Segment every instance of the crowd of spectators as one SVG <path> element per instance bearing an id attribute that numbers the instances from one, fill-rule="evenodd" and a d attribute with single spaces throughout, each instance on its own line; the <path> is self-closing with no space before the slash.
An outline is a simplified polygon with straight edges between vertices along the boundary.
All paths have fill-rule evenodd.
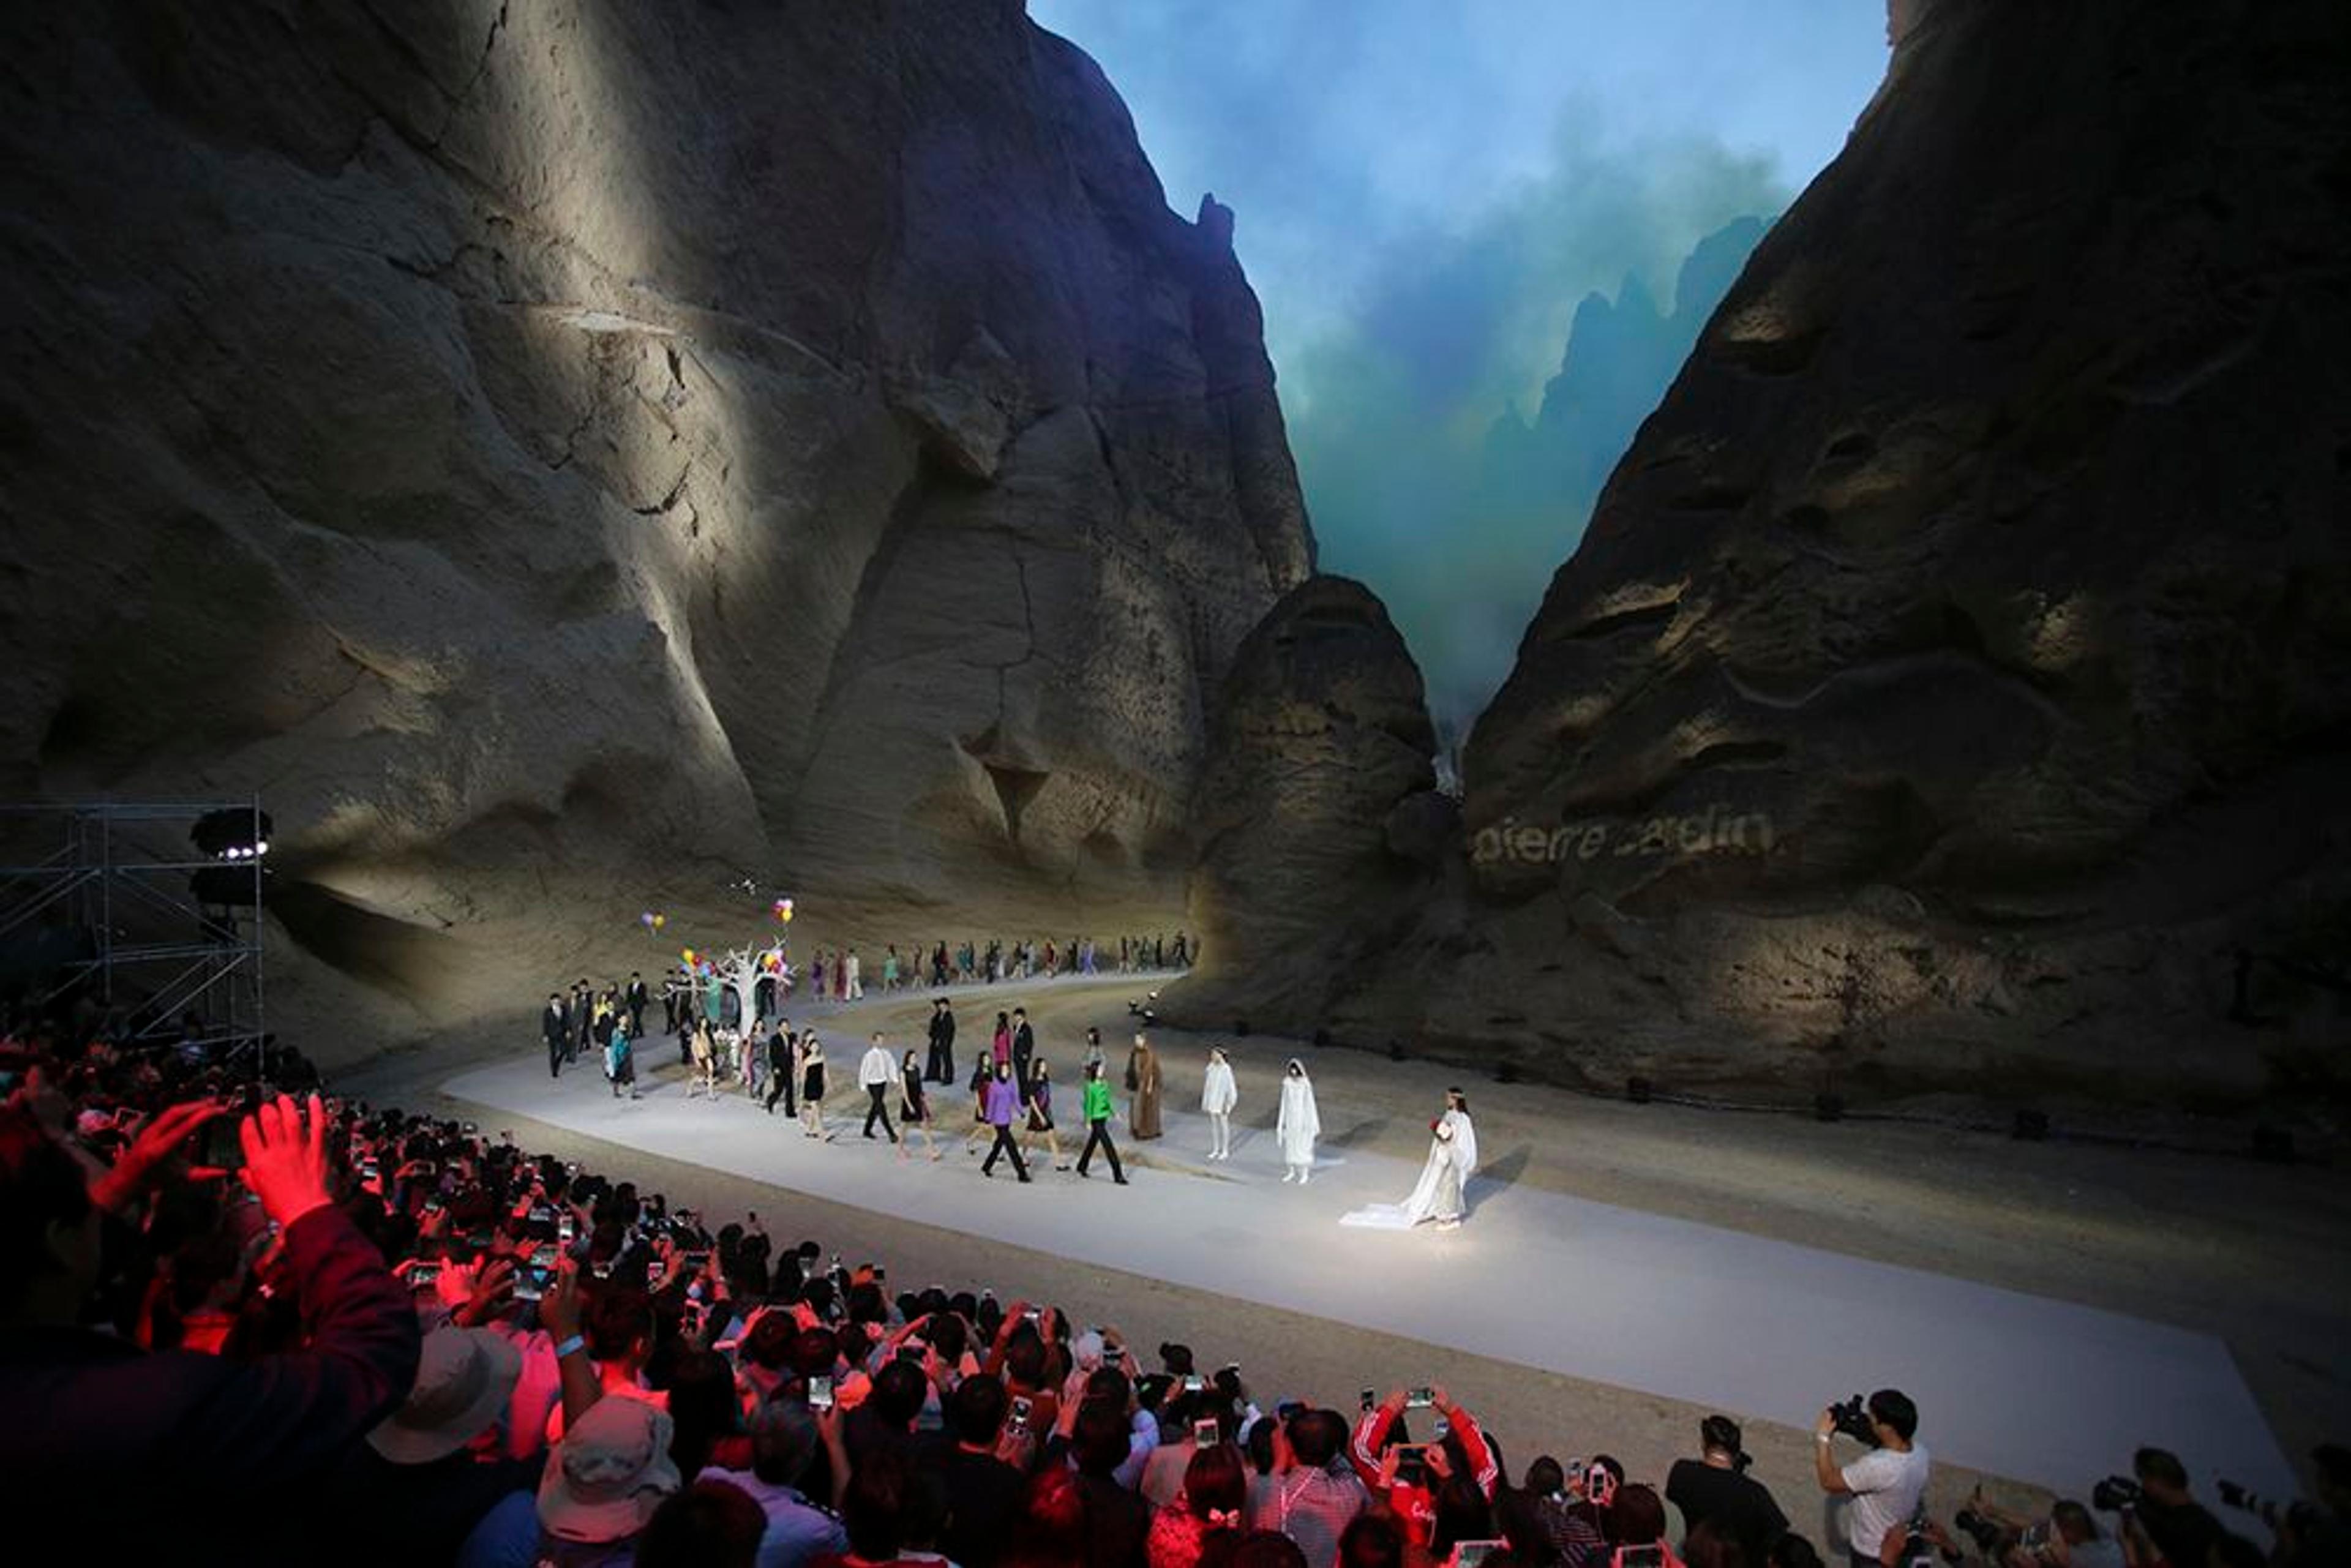
<path id="1" fill-rule="evenodd" d="M 1605 1455 L 1508 1466 L 1499 1439 L 1440 1385 L 1322 1401 L 1262 1400 L 1239 1372 L 1165 1343 L 1145 1360 L 1116 1326 L 1073 1322 L 1050 1305 L 893 1282 L 809 1240 L 782 1244 L 756 1214 L 717 1225 L 630 1182 L 518 1148 L 509 1134 L 350 1101 L 237 1087 L 253 1065 L 76 1045 L 20 1027 L 0 1040 L 0 1460 L 16 1485 L 21 1530 L 52 1527 L 88 1561 L 571 1565 L 951 1563 L 970 1568 L 1817 1568 L 1823 1558 L 1746 1468 L 1736 1424 L 1712 1416 L 1660 1490 Z M 2169 1455 L 2140 1455 L 2140 1492 L 2120 1526 L 2074 1504 L 1990 1538 L 1954 1538 L 1920 1512 L 1927 1463 L 1910 1402 L 1886 1389 L 1868 1405 L 1877 1446 L 1841 1465 L 1823 1416 L 1820 1484 L 1855 1498 L 1829 1558 L 1888 1563 L 1971 1555 L 2012 1568 L 2229 1567 L 2264 1557 L 2190 1500 Z M 2330 1494 L 2279 1531 L 2275 1562 L 2340 1562 L 2345 1456 L 2326 1451 Z"/>

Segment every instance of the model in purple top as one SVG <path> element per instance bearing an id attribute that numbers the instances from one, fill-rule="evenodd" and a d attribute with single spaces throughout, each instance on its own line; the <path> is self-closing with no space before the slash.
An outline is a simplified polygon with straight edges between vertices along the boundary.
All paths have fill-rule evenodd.
<path id="1" fill-rule="evenodd" d="M 1031 1180 L 1010 1129 L 1020 1104 L 1019 1090 L 1013 1081 L 1010 1062 L 999 1062 L 986 1089 L 984 1103 L 986 1119 L 994 1130 L 994 1142 L 981 1169 L 984 1176 L 991 1176 L 998 1156 L 1008 1155 L 1019 1181 L 1026 1184 Z"/>

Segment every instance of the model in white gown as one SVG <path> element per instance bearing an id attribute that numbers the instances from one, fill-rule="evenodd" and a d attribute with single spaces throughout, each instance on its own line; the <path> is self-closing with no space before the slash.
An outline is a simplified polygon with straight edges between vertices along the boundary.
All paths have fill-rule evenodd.
<path id="1" fill-rule="evenodd" d="M 1312 1085 L 1299 1060 L 1290 1060 L 1282 1081 L 1276 1134 L 1285 1167 L 1284 1181 L 1304 1185 L 1310 1178 L 1313 1157 L 1313 1146 L 1320 1131 L 1319 1114 Z"/>
<path id="2" fill-rule="evenodd" d="M 1210 1122 L 1211 1147 L 1207 1157 L 1211 1160 L 1228 1160 L 1230 1155 L 1230 1115 L 1237 1103 L 1237 1089 L 1233 1071 L 1221 1047 L 1211 1047 L 1206 1072 L 1201 1106 Z"/>
<path id="3" fill-rule="evenodd" d="M 1478 1166 L 1475 1131 L 1463 1094 L 1458 1088 L 1447 1090 L 1446 1109 L 1432 1124 L 1432 1141 L 1421 1177 L 1403 1205 L 1376 1205 L 1343 1215 L 1342 1224 L 1377 1228 L 1407 1228 L 1434 1219 L 1441 1228 L 1458 1228 L 1466 1211 L 1464 1197 L 1467 1183 Z"/>

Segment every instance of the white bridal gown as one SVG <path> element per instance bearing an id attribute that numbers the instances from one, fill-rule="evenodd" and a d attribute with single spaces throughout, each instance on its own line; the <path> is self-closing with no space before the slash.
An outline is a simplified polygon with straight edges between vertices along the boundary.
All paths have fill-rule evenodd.
<path id="1" fill-rule="evenodd" d="M 1375 1205 L 1343 1215 L 1341 1224 L 1368 1228 L 1409 1228 L 1426 1220 L 1459 1218 L 1464 1212 L 1463 1195 L 1478 1161 L 1474 1126 L 1466 1113 L 1449 1109 L 1440 1118 L 1423 1172 L 1412 1194 L 1403 1205 Z"/>

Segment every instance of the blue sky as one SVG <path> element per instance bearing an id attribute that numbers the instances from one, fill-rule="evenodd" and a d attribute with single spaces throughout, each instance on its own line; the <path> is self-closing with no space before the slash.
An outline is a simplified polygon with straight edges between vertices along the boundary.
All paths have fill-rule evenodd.
<path id="1" fill-rule="evenodd" d="M 1093 54 L 1125 99 L 1174 209 L 1189 216 L 1205 190 L 1237 210 L 1237 249 L 1258 291 L 1325 570 L 1360 576 L 1390 601 L 1426 671 L 1458 707 L 1498 682 L 1543 585 L 1582 533 L 1580 510 L 1523 538 L 1474 543 L 1523 557 L 1520 588 L 1496 603 L 1489 575 L 1445 600 L 1446 541 L 1481 528 L 1476 512 L 1428 501 L 1509 408 L 1531 415 L 1560 361 L 1576 304 L 1593 291 L 1614 297 L 1630 272 L 1669 304 L 1676 267 L 1700 238 L 1740 215 L 1775 215 L 1834 154 L 1885 71 L 1885 0 L 1029 0 L 1031 16 Z M 1418 497 L 1410 507 L 1364 501 L 1392 488 Z M 1383 486 L 1379 465 L 1397 465 L 1397 486 Z"/>

